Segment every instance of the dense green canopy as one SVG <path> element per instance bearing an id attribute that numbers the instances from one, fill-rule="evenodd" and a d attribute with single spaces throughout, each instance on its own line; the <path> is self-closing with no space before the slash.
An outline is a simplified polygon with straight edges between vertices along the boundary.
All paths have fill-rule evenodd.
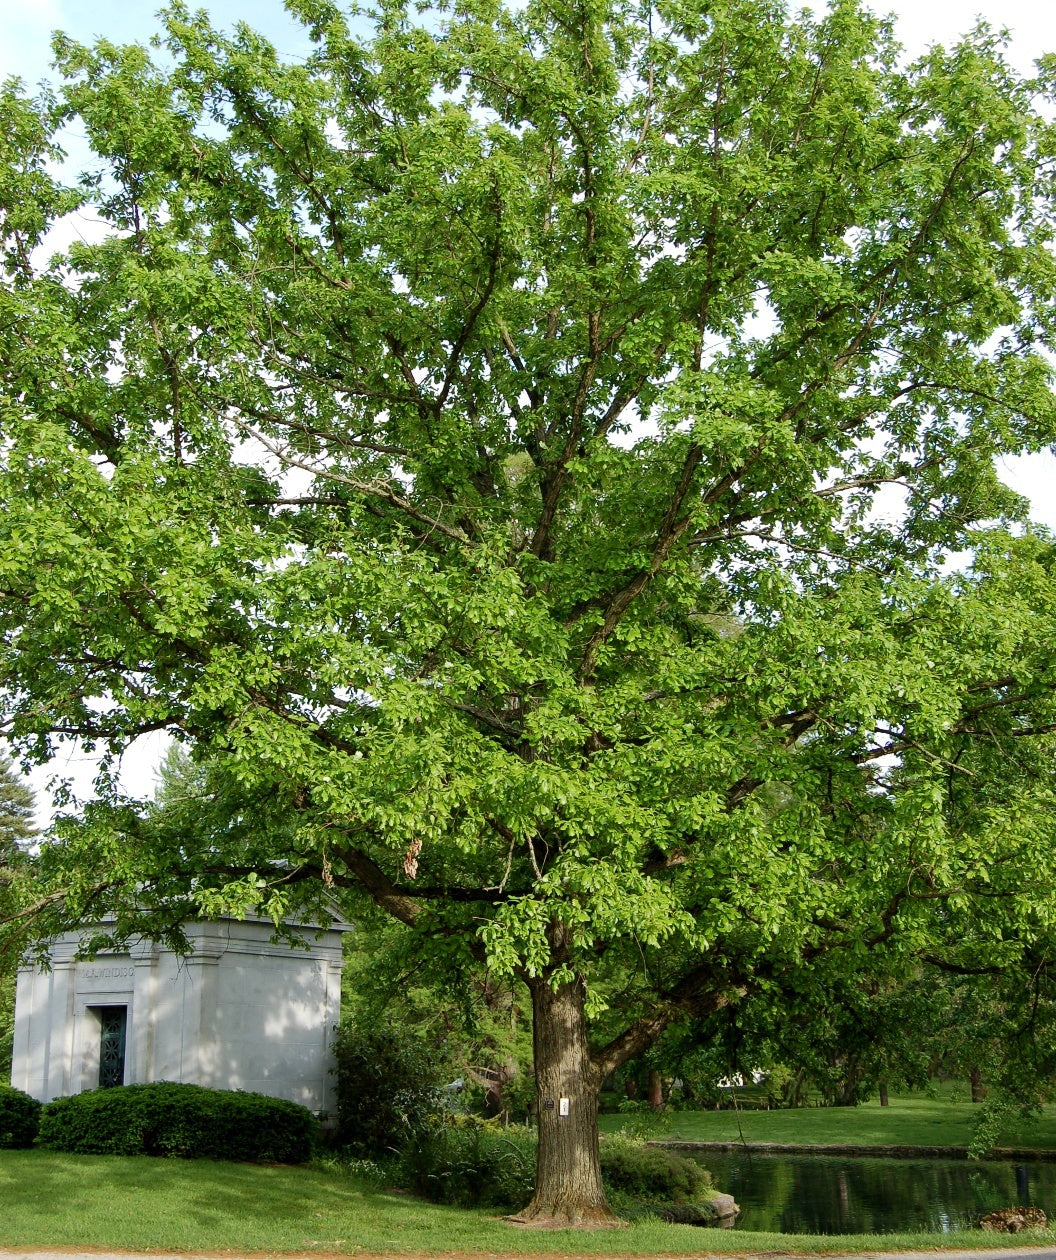
<path id="1" fill-rule="evenodd" d="M 880 947 L 963 966 L 1009 964 L 1050 931 L 1053 909 L 1054 549 L 1045 536 L 1008 532 L 1025 507 L 995 476 L 996 455 L 1040 449 L 1055 439 L 1053 211 L 1052 60 L 1033 82 L 1017 79 L 988 29 L 903 66 L 887 25 L 848 0 L 815 19 L 768 0 L 500 4 L 478 0 L 423 13 L 388 0 L 356 26 L 327 0 L 291 0 L 315 41 L 311 58 L 288 64 L 246 27 L 224 36 L 178 4 L 167 11 L 162 49 L 56 43 L 62 91 L 34 103 L 12 84 L 3 93 L 0 546 L 0 628 L 9 735 L 27 757 L 45 760 L 61 735 L 113 756 L 144 731 L 169 730 L 200 758 L 203 789 L 158 809 L 123 800 L 104 771 L 98 803 L 57 825 L 24 910 L 41 932 L 115 913 L 117 931 L 164 931 L 188 914 L 262 907 L 281 920 L 336 894 L 366 898 L 419 931 L 431 950 L 527 979 L 534 995 L 540 1100 L 567 1094 L 586 1116 L 602 1077 L 682 1015 L 718 1008 L 835 952 L 849 972 Z M 538 1217 L 603 1215 L 600 1183 L 576 1181 L 597 1139 L 543 1110 Z M 87 135 L 96 165 L 73 192 L 52 176 L 57 126 L 67 121 Z M 49 225 L 76 205 L 107 227 L 45 264 L 35 252 Z M 944 571 L 941 556 L 968 548 L 975 565 Z"/>

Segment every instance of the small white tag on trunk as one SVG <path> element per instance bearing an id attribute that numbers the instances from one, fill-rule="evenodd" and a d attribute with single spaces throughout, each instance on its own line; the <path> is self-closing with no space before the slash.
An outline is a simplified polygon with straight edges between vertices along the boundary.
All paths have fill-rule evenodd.
<path id="1" fill-rule="evenodd" d="M 559 1098 L 559 1116 L 568 1116 L 570 1104 L 568 1097 Z"/>

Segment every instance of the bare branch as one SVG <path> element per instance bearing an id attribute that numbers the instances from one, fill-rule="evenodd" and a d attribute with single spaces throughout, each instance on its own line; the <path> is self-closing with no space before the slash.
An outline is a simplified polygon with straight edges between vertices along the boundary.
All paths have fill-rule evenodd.
<path id="1" fill-rule="evenodd" d="M 349 486 L 361 494 L 389 503 L 414 520 L 458 542 L 469 545 L 472 541 L 459 527 L 449 525 L 418 508 L 403 496 L 398 494 L 386 482 L 367 482 L 327 468 L 321 468 L 295 456 L 269 439 L 257 429 L 233 416 L 234 423 L 252 438 L 260 443 L 284 465 L 298 468 L 322 479 Z"/>

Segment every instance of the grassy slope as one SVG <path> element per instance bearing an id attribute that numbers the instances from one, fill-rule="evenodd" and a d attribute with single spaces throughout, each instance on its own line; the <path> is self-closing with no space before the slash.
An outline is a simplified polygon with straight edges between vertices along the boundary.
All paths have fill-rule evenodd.
<path id="1" fill-rule="evenodd" d="M 486 1214 L 432 1206 L 401 1196 L 379 1192 L 341 1174 L 310 1169 L 98 1156 L 77 1156 L 38 1151 L 0 1151 L 0 1247 L 32 1249 L 86 1247 L 103 1250 L 299 1254 L 342 1252 L 511 1253 L 692 1256 L 720 1252 L 776 1250 L 806 1252 L 993 1244 L 993 1239 L 978 1234 L 829 1237 L 806 1237 L 642 1224 L 616 1231 L 521 1231 Z M 1054 1241 L 1050 1232 L 1002 1240 L 1002 1246 Z"/>
<path id="2" fill-rule="evenodd" d="M 979 1108 L 970 1103 L 913 1096 L 892 1098 L 890 1106 L 882 1109 L 876 1101 L 849 1108 L 805 1108 L 797 1110 L 676 1112 L 652 1135 L 659 1139 L 729 1142 L 758 1142 L 813 1145 L 840 1144 L 885 1145 L 964 1146 L 969 1143 L 971 1122 Z M 1056 1106 L 1048 1106 L 1038 1120 L 1015 1121 L 1002 1136 L 999 1145 L 1056 1149 Z M 619 1115 L 601 1116 L 602 1131 L 617 1131 L 627 1121 Z"/>

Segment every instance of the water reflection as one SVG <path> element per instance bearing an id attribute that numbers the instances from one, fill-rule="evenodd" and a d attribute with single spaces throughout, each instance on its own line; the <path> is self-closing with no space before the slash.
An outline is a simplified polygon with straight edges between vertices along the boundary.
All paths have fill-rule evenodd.
<path id="1" fill-rule="evenodd" d="M 1056 1164 L 1015 1165 L 1011 1163 L 940 1160 L 906 1160 L 788 1155 L 710 1154 L 700 1156 L 717 1187 L 732 1194 L 742 1209 L 736 1226 L 752 1230 L 818 1234 L 923 1231 L 945 1233 L 973 1226 L 984 1213 L 1015 1204 L 1040 1206 L 1051 1215 L 1056 1214 Z"/>

